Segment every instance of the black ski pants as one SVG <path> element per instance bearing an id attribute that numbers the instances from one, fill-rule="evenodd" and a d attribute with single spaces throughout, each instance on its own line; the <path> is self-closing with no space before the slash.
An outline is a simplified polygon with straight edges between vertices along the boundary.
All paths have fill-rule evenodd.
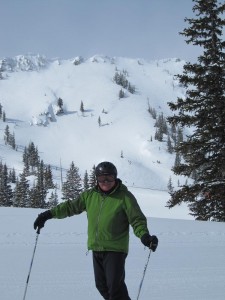
<path id="1" fill-rule="evenodd" d="M 128 291 L 125 282 L 125 262 L 127 254 L 122 252 L 102 251 L 93 251 L 93 262 L 95 278 L 95 283 L 98 290 L 104 299 L 113 300 L 131 300 L 128 294 Z"/>

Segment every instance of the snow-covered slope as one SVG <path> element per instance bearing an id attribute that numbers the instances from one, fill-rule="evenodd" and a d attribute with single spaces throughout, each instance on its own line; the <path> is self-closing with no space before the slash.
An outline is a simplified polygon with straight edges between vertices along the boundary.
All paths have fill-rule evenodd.
<path id="1" fill-rule="evenodd" d="M 16 144 L 18 145 L 18 153 L 12 153 L 13 151 L 4 146 L 3 134 L 6 123 L 0 122 L 1 132 L 0 136 L 2 159 L 10 167 L 14 165 L 16 169 L 21 170 L 21 153 L 31 140 L 37 146 L 44 162 L 59 167 L 60 158 L 64 168 L 68 169 L 72 160 L 79 167 L 82 175 L 86 170 L 90 171 L 93 165 L 103 160 L 109 160 L 115 163 L 118 168 L 120 177 L 129 185 L 148 187 L 165 190 L 171 173 L 171 167 L 174 162 L 174 156 L 166 153 L 166 141 L 161 143 L 154 140 L 155 130 L 155 121 L 147 111 L 149 104 L 158 114 L 163 113 L 165 117 L 170 112 L 166 103 L 185 93 L 173 75 L 181 72 L 184 62 L 174 59 L 148 62 L 140 59 L 118 58 L 111 58 L 97 55 L 88 59 L 78 58 L 64 61 L 56 60 L 48 60 L 40 56 L 19 57 L 11 59 L 17 67 L 10 71 L 7 62 L 10 66 L 10 60 L 3 60 L 5 64 L 2 74 L 5 79 L 0 80 L 0 101 L 6 114 L 7 122 L 11 131 L 15 133 Z M 136 92 L 132 94 L 125 90 L 126 97 L 121 99 L 118 97 L 121 87 L 112 80 L 116 71 L 125 73 L 128 81 L 135 86 Z M 58 98 L 62 98 L 65 114 L 56 116 L 55 112 Z M 81 101 L 83 102 L 85 111 L 82 115 L 80 110 Z M 100 116 L 101 127 L 98 122 Z"/>
<path id="2" fill-rule="evenodd" d="M 159 247 L 156 253 L 152 253 L 142 289 L 140 299 L 219 300 L 224 299 L 225 289 L 224 255 L 225 235 L 223 223 L 193 221 L 189 220 L 173 220 L 191 218 L 184 204 L 169 211 L 165 206 L 169 197 L 166 186 L 170 175 L 176 186 L 178 179 L 173 176 L 171 169 L 175 156 L 166 152 L 166 137 L 162 143 L 154 140 L 155 122 L 147 110 L 149 105 L 159 113 L 166 115 L 170 112 L 166 103 L 184 95 L 185 91 L 179 85 L 173 75 L 181 72 L 184 62 L 174 59 L 147 62 L 140 59 L 116 58 L 97 56 L 86 59 L 78 57 L 66 61 L 48 60 L 40 66 L 38 57 L 30 56 L 30 60 L 37 68 L 24 57 L 20 68 L 16 58 L 12 59 L 16 68 L 7 67 L 6 59 L 1 69 L 0 92 L 0 102 L 6 114 L 6 122 L 0 121 L 0 160 L 8 166 L 16 169 L 17 173 L 22 172 L 22 156 L 24 148 L 31 141 L 38 145 L 39 154 L 44 161 L 52 165 L 54 173 L 54 180 L 60 182 L 60 160 L 63 168 L 63 177 L 72 160 L 80 169 L 81 175 L 102 160 L 110 160 L 116 164 L 120 178 L 125 182 L 137 198 L 142 210 L 148 217 L 149 231 L 159 237 Z M 91 254 L 86 256 L 86 215 L 82 215 L 63 220 L 50 220 L 40 234 L 27 293 L 27 299 L 53 299 L 57 300 L 74 298 L 81 299 L 101 299 L 95 288 L 92 267 Z M 34 219 L 41 210 L 0 207 L 0 216 L 0 297 L 4 300 L 22 299 L 25 287 L 36 236 L 32 227 Z M 136 299 L 148 253 L 131 231 L 130 253 L 127 259 L 126 276 L 131 299 Z M 136 88 L 136 94 L 126 93 L 126 97 L 119 100 L 118 95 L 121 88 L 112 81 L 116 71 L 128 73 L 127 78 Z M 17 152 L 4 143 L 4 131 L 7 124 L 15 135 Z M 65 113 L 60 115 L 56 115 L 57 101 L 59 97 L 63 100 Z M 80 110 L 81 100 L 84 105 L 84 114 Z M 102 126 L 98 126 L 100 117 Z"/>
<path id="3" fill-rule="evenodd" d="M 159 239 L 159 246 L 156 252 L 151 254 L 139 300 L 223 300 L 225 293 L 225 271 L 224 267 L 225 255 L 225 224 L 213 222 L 203 222 L 187 220 L 177 220 L 157 218 L 149 218 L 148 222 L 151 232 L 157 235 Z M 61 220 L 49 220 L 39 236 L 35 255 L 26 296 L 26 300 L 47 300 L 51 299 L 58 300 L 67 299 L 90 300 L 97 300 L 101 299 L 95 287 L 92 264 L 92 253 L 86 254 L 87 248 L 86 244 L 87 240 L 87 219 L 85 214 Z M 36 237 L 32 226 L 37 215 L 42 210 L 36 209 L 6 208 L 0 208 L 0 296 L 2 300 L 14 300 L 23 299 L 28 274 Z M 137 299 L 138 288 L 141 281 L 145 264 L 147 260 L 148 250 L 144 248 L 139 239 L 135 237 L 131 229 L 130 250 L 126 264 L 126 280 L 131 299 Z"/>
<path id="4" fill-rule="evenodd" d="M 2 74 L 4 79 L 0 81 L 0 102 L 6 114 L 6 122 L 0 121 L 0 160 L 10 168 L 15 167 L 17 174 L 23 171 L 22 155 L 25 147 L 32 141 L 38 148 L 40 157 L 47 164 L 51 164 L 55 181 L 61 185 L 61 178 L 60 165 L 63 167 L 63 178 L 72 161 L 78 166 L 82 177 L 86 169 L 89 173 L 93 166 L 104 160 L 112 161 L 117 167 L 119 176 L 140 201 L 145 213 L 150 216 L 185 218 L 191 218 L 183 208 L 178 207 L 170 211 L 164 207 L 168 199 L 167 184 L 171 175 L 174 187 L 178 186 L 178 178 L 175 178 L 171 170 L 175 157 L 167 152 L 167 139 L 165 135 L 163 142 L 159 142 L 154 139 L 156 128 L 154 127 L 155 121 L 149 113 L 148 108 L 154 109 L 158 115 L 162 113 L 166 116 L 169 112 L 167 102 L 174 100 L 185 93 L 184 89 L 180 87 L 174 75 L 182 72 L 184 62 L 177 59 L 170 59 L 158 61 L 145 61 L 140 59 L 118 58 L 111 58 L 97 55 L 87 59 L 79 57 L 64 61 L 56 60 L 49 60 L 40 56 L 25 56 L 3 60 L 5 68 Z M 120 86 L 113 81 L 116 72 L 125 74 L 128 81 L 135 86 L 136 91 L 133 95 L 125 89 L 125 98 L 119 99 Z M 17 152 L 4 143 L 4 131 L 7 124 L 10 128 L 10 132 L 15 134 Z M 57 102 L 60 97 L 63 101 L 64 114 L 57 115 Z M 13 60 L 15 65 L 20 66 L 16 69 L 10 69 Z M 80 111 L 81 101 L 83 102 L 84 112 Z M 184 179 L 179 178 L 179 184 Z M 101 118 L 101 126 L 98 125 Z"/>

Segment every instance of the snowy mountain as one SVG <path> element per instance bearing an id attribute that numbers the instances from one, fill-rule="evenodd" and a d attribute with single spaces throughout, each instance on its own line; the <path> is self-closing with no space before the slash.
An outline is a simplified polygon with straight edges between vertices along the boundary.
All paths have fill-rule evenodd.
<path id="1" fill-rule="evenodd" d="M 162 112 L 165 117 L 170 113 L 167 103 L 185 94 L 185 90 L 180 86 L 174 75 L 182 72 L 184 62 L 177 59 L 168 59 L 157 61 L 145 61 L 141 59 L 111 58 L 98 55 L 87 59 L 78 56 L 70 60 L 47 59 L 42 56 L 31 55 L 5 59 L 0 62 L 0 103 L 6 115 L 5 123 L 0 118 L 0 160 L 19 174 L 23 169 L 22 157 L 24 149 L 31 141 L 38 147 L 40 157 L 47 164 L 51 164 L 55 181 L 60 187 L 61 165 L 63 178 L 72 161 L 79 167 L 81 175 L 102 160 L 112 161 L 118 168 L 119 176 L 136 197 L 143 211 L 148 217 L 148 225 L 151 233 L 159 237 L 159 246 L 156 252 L 152 253 L 139 299 L 169 299 L 224 300 L 225 286 L 224 257 L 225 235 L 223 223 L 194 221 L 184 204 L 169 210 L 164 206 L 169 197 L 167 186 L 170 175 L 175 187 L 185 179 L 173 175 L 171 170 L 176 156 L 167 152 L 167 135 L 163 136 L 163 142 L 154 139 L 156 129 L 155 125 L 156 121 L 148 111 L 150 106 L 159 116 Z M 99 295 L 95 287 L 92 267 L 91 254 L 86 255 L 87 219 L 84 213 L 79 216 L 62 220 L 50 220 L 42 230 L 38 242 L 27 293 L 27 299 L 90 299 L 99 299 Z M 0 207 L 0 263 L 2 271 L 0 289 L 1 299 L 10 300 L 22 298 L 24 292 L 36 235 L 33 229 L 33 223 L 40 209 Z M 130 249 L 126 266 L 126 280 L 131 298 L 136 299 L 148 252 L 130 230 Z M 121 86 L 115 83 L 115 73 L 122 75 L 130 84 L 131 89 L 122 88 L 124 98 L 119 98 Z M 5 144 L 4 134 L 7 124 L 11 133 L 15 134 L 16 150 Z M 63 101 L 63 113 L 58 107 L 59 98 Z"/>
<path id="2" fill-rule="evenodd" d="M 156 61 L 149 61 L 118 57 L 112 58 L 99 55 L 89 58 L 76 57 L 70 60 L 48 59 L 43 56 L 20 56 L 13 58 L 2 59 L 0 63 L 1 78 L 0 85 L 0 101 L 3 110 L 6 114 L 6 122 L 0 121 L 0 159 L 10 168 L 15 167 L 17 174 L 23 170 L 22 155 L 24 148 L 32 141 L 38 148 L 42 160 L 53 167 L 55 180 L 60 182 L 60 161 L 64 171 L 63 176 L 73 160 L 83 177 L 85 170 L 90 171 L 94 165 L 104 160 L 112 161 L 118 168 L 119 177 L 130 187 L 158 190 L 165 193 L 170 176 L 175 187 L 185 179 L 175 177 L 171 171 L 175 158 L 174 154 L 169 154 L 167 150 L 167 136 L 160 142 L 154 139 L 156 129 L 155 125 L 156 121 L 148 111 L 149 107 L 165 117 L 170 113 L 167 103 L 185 94 L 184 88 L 180 86 L 174 75 L 181 73 L 185 62 L 178 59 L 167 59 Z M 7 124 L 10 131 L 14 133 L 17 147 L 17 152 L 4 143 L 4 131 Z M 122 86 L 115 82 L 116 73 L 122 76 L 133 90 Z M 63 113 L 58 113 L 58 99 L 63 100 Z M 121 89 L 124 97 L 119 97 Z M 80 108 L 83 103 L 83 112 Z"/>

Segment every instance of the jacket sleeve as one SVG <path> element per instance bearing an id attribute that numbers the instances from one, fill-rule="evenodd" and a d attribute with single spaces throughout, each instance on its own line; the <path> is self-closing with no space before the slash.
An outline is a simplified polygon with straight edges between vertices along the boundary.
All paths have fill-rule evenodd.
<path id="1" fill-rule="evenodd" d="M 140 206 L 138 204 L 136 199 L 132 193 L 128 192 L 128 194 L 125 199 L 125 209 L 128 219 L 129 223 L 132 227 L 135 235 L 139 238 L 141 238 L 144 234 L 149 233 L 149 231 L 147 225 L 147 220 L 145 216 L 141 210 Z"/>
<path id="2" fill-rule="evenodd" d="M 53 218 L 61 219 L 64 218 L 69 217 L 74 215 L 79 214 L 86 210 L 85 201 L 85 200 L 82 194 L 79 197 L 73 200 L 69 200 L 61 203 L 56 206 L 50 210 L 52 214 Z"/>

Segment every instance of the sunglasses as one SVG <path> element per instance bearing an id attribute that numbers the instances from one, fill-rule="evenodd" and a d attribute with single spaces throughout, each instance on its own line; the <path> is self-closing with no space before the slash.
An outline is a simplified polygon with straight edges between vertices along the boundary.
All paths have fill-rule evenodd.
<path id="1" fill-rule="evenodd" d="M 110 182 L 114 182 L 115 180 L 115 176 L 113 175 L 100 175 L 102 176 L 97 176 L 97 180 L 99 183 Z"/>

